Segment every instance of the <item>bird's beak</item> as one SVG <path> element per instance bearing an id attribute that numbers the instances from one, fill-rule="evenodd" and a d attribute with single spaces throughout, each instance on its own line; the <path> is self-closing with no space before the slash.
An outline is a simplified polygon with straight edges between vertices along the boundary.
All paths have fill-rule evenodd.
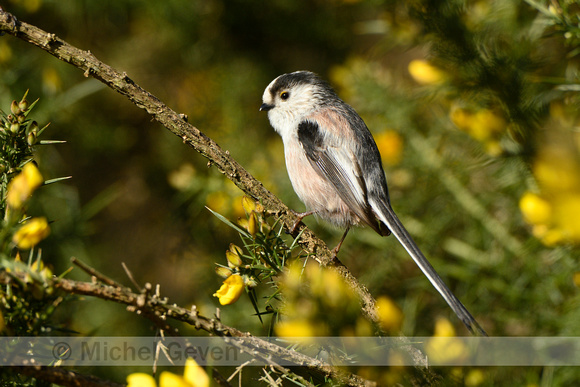
<path id="1" fill-rule="evenodd" d="M 271 110 L 274 106 L 275 105 L 271 105 L 269 104 L 264 103 L 260 106 L 259 111 L 267 111 Z"/>

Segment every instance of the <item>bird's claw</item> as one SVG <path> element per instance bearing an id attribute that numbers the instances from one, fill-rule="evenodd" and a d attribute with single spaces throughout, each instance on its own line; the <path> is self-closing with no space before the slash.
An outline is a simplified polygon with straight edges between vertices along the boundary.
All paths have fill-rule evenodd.
<path id="1" fill-rule="evenodd" d="M 290 210 L 297 218 L 295 222 L 293 224 L 288 230 L 289 234 L 294 234 L 299 225 L 305 217 L 310 215 L 314 213 L 314 211 L 309 211 L 301 213 L 295 212 L 294 210 Z"/>

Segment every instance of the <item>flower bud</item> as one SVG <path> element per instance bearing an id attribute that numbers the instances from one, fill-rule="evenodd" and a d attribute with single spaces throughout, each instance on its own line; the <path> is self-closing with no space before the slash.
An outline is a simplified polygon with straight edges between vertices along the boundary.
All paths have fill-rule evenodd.
<path id="1" fill-rule="evenodd" d="M 242 199 L 242 206 L 246 213 L 247 214 L 251 213 L 252 212 L 256 209 L 256 203 L 252 199 L 247 196 L 243 196 Z"/>
<path id="2" fill-rule="evenodd" d="M 224 278 L 226 278 L 233 274 L 232 273 L 231 269 L 221 266 L 217 266 L 215 269 L 216 274 L 221 277 Z"/>
<path id="3" fill-rule="evenodd" d="M 227 252 L 226 250 L 226 257 L 228 262 L 228 266 L 232 268 L 237 267 L 239 267 L 242 263 L 242 261 L 238 254 L 232 252 L 228 250 Z"/>
<path id="4" fill-rule="evenodd" d="M 238 255 L 239 256 L 243 255 L 243 249 L 233 243 L 230 243 L 229 247 L 229 251 L 230 251 L 233 253 Z"/>
<path id="5" fill-rule="evenodd" d="M 259 227 L 257 218 L 255 213 L 251 213 L 248 220 L 247 231 L 253 236 L 251 237 L 255 237 Z"/>
<path id="6" fill-rule="evenodd" d="M 243 277 L 244 281 L 244 284 L 249 288 L 253 288 L 257 286 L 258 284 L 258 283 L 255 277 L 251 276 L 245 276 Z"/>
<path id="7" fill-rule="evenodd" d="M 20 124 L 16 122 L 15 122 L 10 125 L 10 130 L 13 134 L 17 134 L 19 132 L 20 128 Z"/>
<path id="8" fill-rule="evenodd" d="M 27 134 L 34 133 L 35 135 L 35 137 L 38 133 L 38 129 L 39 127 L 37 122 L 33 120 L 26 130 Z"/>
<path id="9" fill-rule="evenodd" d="M 32 146 L 36 143 L 37 139 L 35 132 L 29 132 L 27 136 L 27 143 L 31 146 Z"/>
<path id="10" fill-rule="evenodd" d="M 21 109 L 20 109 L 18 104 L 17 101 L 13 100 L 11 104 L 11 112 L 16 116 L 22 113 Z"/>
<path id="11" fill-rule="evenodd" d="M 22 112 L 24 112 L 28 109 L 29 105 L 28 101 L 26 99 L 22 99 L 18 104 L 18 106 Z"/>

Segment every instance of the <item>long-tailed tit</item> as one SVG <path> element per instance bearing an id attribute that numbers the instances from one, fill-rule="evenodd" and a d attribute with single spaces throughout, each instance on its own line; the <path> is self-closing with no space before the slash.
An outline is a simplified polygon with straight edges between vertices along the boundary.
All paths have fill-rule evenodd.
<path id="1" fill-rule="evenodd" d="M 342 101 L 328 84 L 312 72 L 300 71 L 276 77 L 265 90 L 260 111 L 267 111 L 271 125 L 282 137 L 288 174 L 294 189 L 309 211 L 299 215 L 299 220 L 311 213 L 347 230 L 333 251 L 336 255 L 351 225 L 368 225 L 383 237 L 393 233 L 440 294 L 470 331 L 487 335 L 464 306 L 449 289 L 422 253 L 391 208 L 386 180 L 377 146 L 370 132 L 362 119 L 351 106 Z"/>

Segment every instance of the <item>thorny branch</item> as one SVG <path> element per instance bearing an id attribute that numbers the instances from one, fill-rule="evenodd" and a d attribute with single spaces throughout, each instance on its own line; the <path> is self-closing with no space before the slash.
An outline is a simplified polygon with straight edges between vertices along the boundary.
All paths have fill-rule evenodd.
<path id="1" fill-rule="evenodd" d="M 125 73 L 121 73 L 110 66 L 100 61 L 89 51 L 84 51 L 69 44 L 55 35 L 18 20 L 0 7 L 0 35 L 9 34 L 34 45 L 63 61 L 73 65 L 83 71 L 86 77 L 92 76 L 129 99 L 132 103 L 148 112 L 160 124 L 182 139 L 184 143 L 191 147 L 209 160 L 208 164 L 213 165 L 247 195 L 262 203 L 270 214 L 281 219 L 287 229 L 291 229 L 298 218 L 291 210 L 249 173 L 225 150 L 153 95 L 139 86 Z M 143 294 L 135 294 L 126 289 L 100 283 L 77 282 L 59 278 L 54 285 L 67 292 L 93 296 L 125 304 L 150 318 L 161 328 L 162 322 L 159 317 L 164 316 L 191 324 L 212 334 L 224 336 L 237 336 L 252 337 L 234 328 L 226 326 L 215 319 L 210 319 L 174 305 L 166 305 Z M 375 299 L 369 292 L 338 259 L 334 258 L 324 242 L 302 224 L 294 230 L 292 235 L 296 237 L 301 233 L 299 243 L 304 250 L 313 257 L 323 266 L 334 268 L 339 272 L 351 288 L 360 298 L 362 311 L 369 320 L 378 325 L 378 316 Z M 278 351 L 280 347 L 273 348 L 270 343 L 260 341 L 256 338 L 255 344 L 258 357 L 264 355 L 257 349 Z M 417 365 L 425 365 L 425 357 L 421 352 L 411 348 L 409 354 Z M 319 371 L 323 373 L 337 373 L 335 369 L 320 365 Z M 429 369 L 424 369 L 424 373 L 429 373 Z M 403 346 L 405 339 L 401 338 Z"/>
<path id="2" fill-rule="evenodd" d="M 85 282 L 55 277 L 47 286 L 56 288 L 70 294 L 90 296 L 126 305 L 128 311 L 142 315 L 150 320 L 160 329 L 171 335 L 179 335 L 178 329 L 171 326 L 166 320 L 170 319 L 188 324 L 213 335 L 225 338 L 227 344 L 232 345 L 258 359 L 262 360 L 276 371 L 305 385 L 311 385 L 307 380 L 276 363 L 275 358 L 297 365 L 322 376 L 331 378 L 344 385 L 351 386 L 374 386 L 375 383 L 355 375 L 344 372 L 321 361 L 292 350 L 284 348 L 222 323 L 219 319 L 206 317 L 198 312 L 195 307 L 188 309 L 169 303 L 167 299 L 156 292 L 151 292 L 152 287 L 148 283 L 139 294 L 128 288 L 108 285 L 101 282 Z M 10 284 L 17 276 L 19 284 L 26 281 L 26 272 L 12 273 L 0 272 L 0 284 Z M 244 340 L 227 340 L 228 337 L 237 338 L 244 338 Z"/>

